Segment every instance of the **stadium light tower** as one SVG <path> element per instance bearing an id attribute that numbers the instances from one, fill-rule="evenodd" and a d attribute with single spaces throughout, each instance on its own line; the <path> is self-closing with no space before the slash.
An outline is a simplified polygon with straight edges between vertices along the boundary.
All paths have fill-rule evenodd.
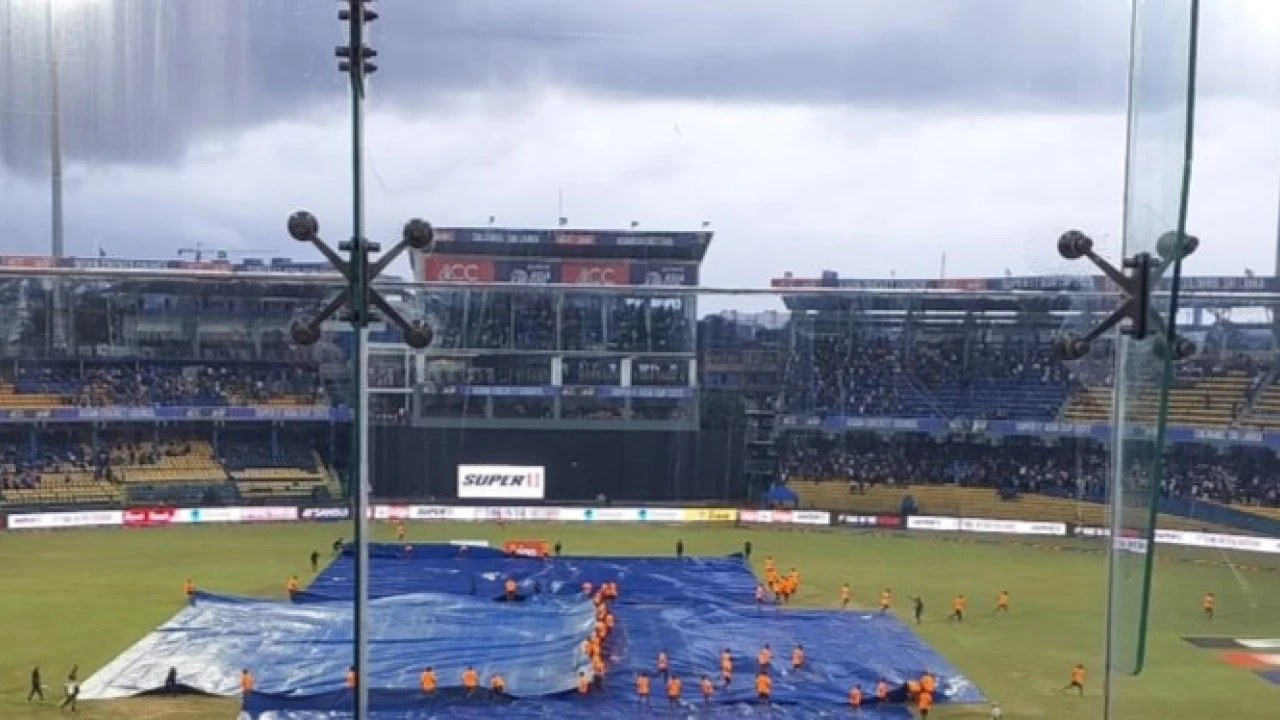
<path id="1" fill-rule="evenodd" d="M 351 97 L 352 171 L 352 238 L 339 244 L 339 250 L 349 253 L 346 261 L 320 238 L 318 220 L 310 213 L 302 210 L 290 216 L 286 228 L 296 241 L 311 243 L 344 278 L 346 286 L 312 320 L 296 322 L 291 329 L 292 338 L 301 345 L 311 345 L 318 341 L 323 323 L 344 308 L 355 333 L 354 374 L 356 389 L 353 442 L 356 471 L 354 481 L 348 484 L 354 524 L 356 583 L 354 598 L 353 666 L 356 672 L 354 717 L 358 720 L 368 719 L 368 671 L 367 612 L 369 583 L 368 562 L 369 457 L 368 394 L 368 327 L 378 313 L 402 331 L 405 343 L 418 350 L 430 344 L 432 332 L 420 322 L 409 323 L 372 286 L 372 282 L 405 249 L 427 250 L 433 242 L 433 228 L 424 220 L 414 219 L 405 224 L 400 242 L 373 264 L 369 255 L 380 251 L 380 246 L 365 237 L 363 104 L 366 77 L 377 69 L 372 60 L 378 54 L 364 42 L 365 25 L 377 19 L 377 13 L 370 6 L 373 0 L 340 0 L 339 20 L 347 24 L 348 44 L 336 47 L 339 71 L 350 76 Z"/>

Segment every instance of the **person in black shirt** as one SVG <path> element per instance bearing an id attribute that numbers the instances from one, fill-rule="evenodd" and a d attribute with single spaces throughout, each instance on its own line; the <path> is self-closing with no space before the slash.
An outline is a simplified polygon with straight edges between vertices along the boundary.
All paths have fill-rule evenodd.
<path id="1" fill-rule="evenodd" d="M 318 551 L 313 550 L 310 556 L 311 565 L 313 573 L 318 571 L 318 567 L 319 555 Z"/>
<path id="2" fill-rule="evenodd" d="M 176 667 L 170 667 L 165 680 L 164 689 L 165 695 L 170 696 L 177 695 L 178 691 L 177 682 L 177 672 Z"/>
<path id="3" fill-rule="evenodd" d="M 34 697 L 38 697 L 43 703 L 45 699 L 43 692 L 40 670 L 38 665 L 31 670 L 31 685 L 27 700 L 29 703 Z"/>
<path id="4" fill-rule="evenodd" d="M 339 537 L 339 538 L 335 540 L 332 546 L 332 552 L 335 556 L 339 554 L 341 550 L 343 543 L 343 538 Z"/>
<path id="5" fill-rule="evenodd" d="M 561 541 L 557 540 L 554 546 L 554 552 L 555 556 L 560 557 L 562 550 L 562 546 Z"/>
<path id="6" fill-rule="evenodd" d="M 744 543 L 743 547 L 745 559 L 749 561 L 751 557 L 753 547 L 751 541 L 747 539 Z"/>
<path id="7" fill-rule="evenodd" d="M 682 539 L 678 539 L 676 545 L 676 554 L 677 558 L 683 558 L 684 554 L 684 544 Z"/>
<path id="8" fill-rule="evenodd" d="M 914 616 L 916 624 L 921 624 L 923 612 L 924 612 L 924 604 L 921 598 L 917 596 L 913 599 L 914 607 Z"/>

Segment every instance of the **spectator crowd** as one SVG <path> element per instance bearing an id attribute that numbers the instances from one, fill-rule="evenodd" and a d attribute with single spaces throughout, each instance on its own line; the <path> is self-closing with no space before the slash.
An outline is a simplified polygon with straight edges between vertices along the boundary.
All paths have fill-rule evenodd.
<path id="1" fill-rule="evenodd" d="M 1029 492 L 1098 499 L 1104 498 L 1111 471 L 1109 447 L 1095 440 L 1064 440 L 1051 445 L 1013 438 L 1000 445 L 910 434 L 887 436 L 865 433 L 830 436 L 807 433 L 787 433 L 782 439 L 779 468 L 784 479 L 846 481 L 855 492 L 873 484 L 909 485 L 944 484 L 992 488 L 1006 494 Z M 1224 448 L 1193 444 L 1177 444 L 1166 449 L 1160 492 L 1167 496 L 1227 503 L 1280 507 L 1280 460 L 1267 448 Z M 1150 470 L 1150 458 L 1135 453 L 1135 463 L 1126 476 L 1141 487 Z"/>

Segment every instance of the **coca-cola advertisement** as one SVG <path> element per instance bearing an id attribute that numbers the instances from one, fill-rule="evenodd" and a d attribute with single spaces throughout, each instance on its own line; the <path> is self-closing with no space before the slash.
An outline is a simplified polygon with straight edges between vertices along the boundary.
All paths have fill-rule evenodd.
<path id="1" fill-rule="evenodd" d="M 589 285 L 605 285 L 609 286 L 630 284 L 629 265 L 628 261 L 565 261 L 562 266 L 562 276 L 561 281 L 566 284 Z"/>
<path id="2" fill-rule="evenodd" d="M 495 275 L 494 262 L 488 258 L 464 256 L 453 256 L 433 254 L 425 257 L 422 262 L 423 280 L 427 282 L 493 282 Z"/>

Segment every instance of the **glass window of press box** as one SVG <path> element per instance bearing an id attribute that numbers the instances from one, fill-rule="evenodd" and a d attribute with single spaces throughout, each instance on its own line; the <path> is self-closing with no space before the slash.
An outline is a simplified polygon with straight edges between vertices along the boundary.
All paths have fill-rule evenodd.
<path id="1" fill-rule="evenodd" d="M 94 717 L 628 717 L 667 710 L 708 717 L 1267 719 L 1280 692 L 1280 332 L 1274 312 L 1280 297 L 1280 11 L 1268 0 L 729 2 L 538 0 L 0 0 L 0 639 L 0 717 L 35 718 L 74 708 Z"/>

